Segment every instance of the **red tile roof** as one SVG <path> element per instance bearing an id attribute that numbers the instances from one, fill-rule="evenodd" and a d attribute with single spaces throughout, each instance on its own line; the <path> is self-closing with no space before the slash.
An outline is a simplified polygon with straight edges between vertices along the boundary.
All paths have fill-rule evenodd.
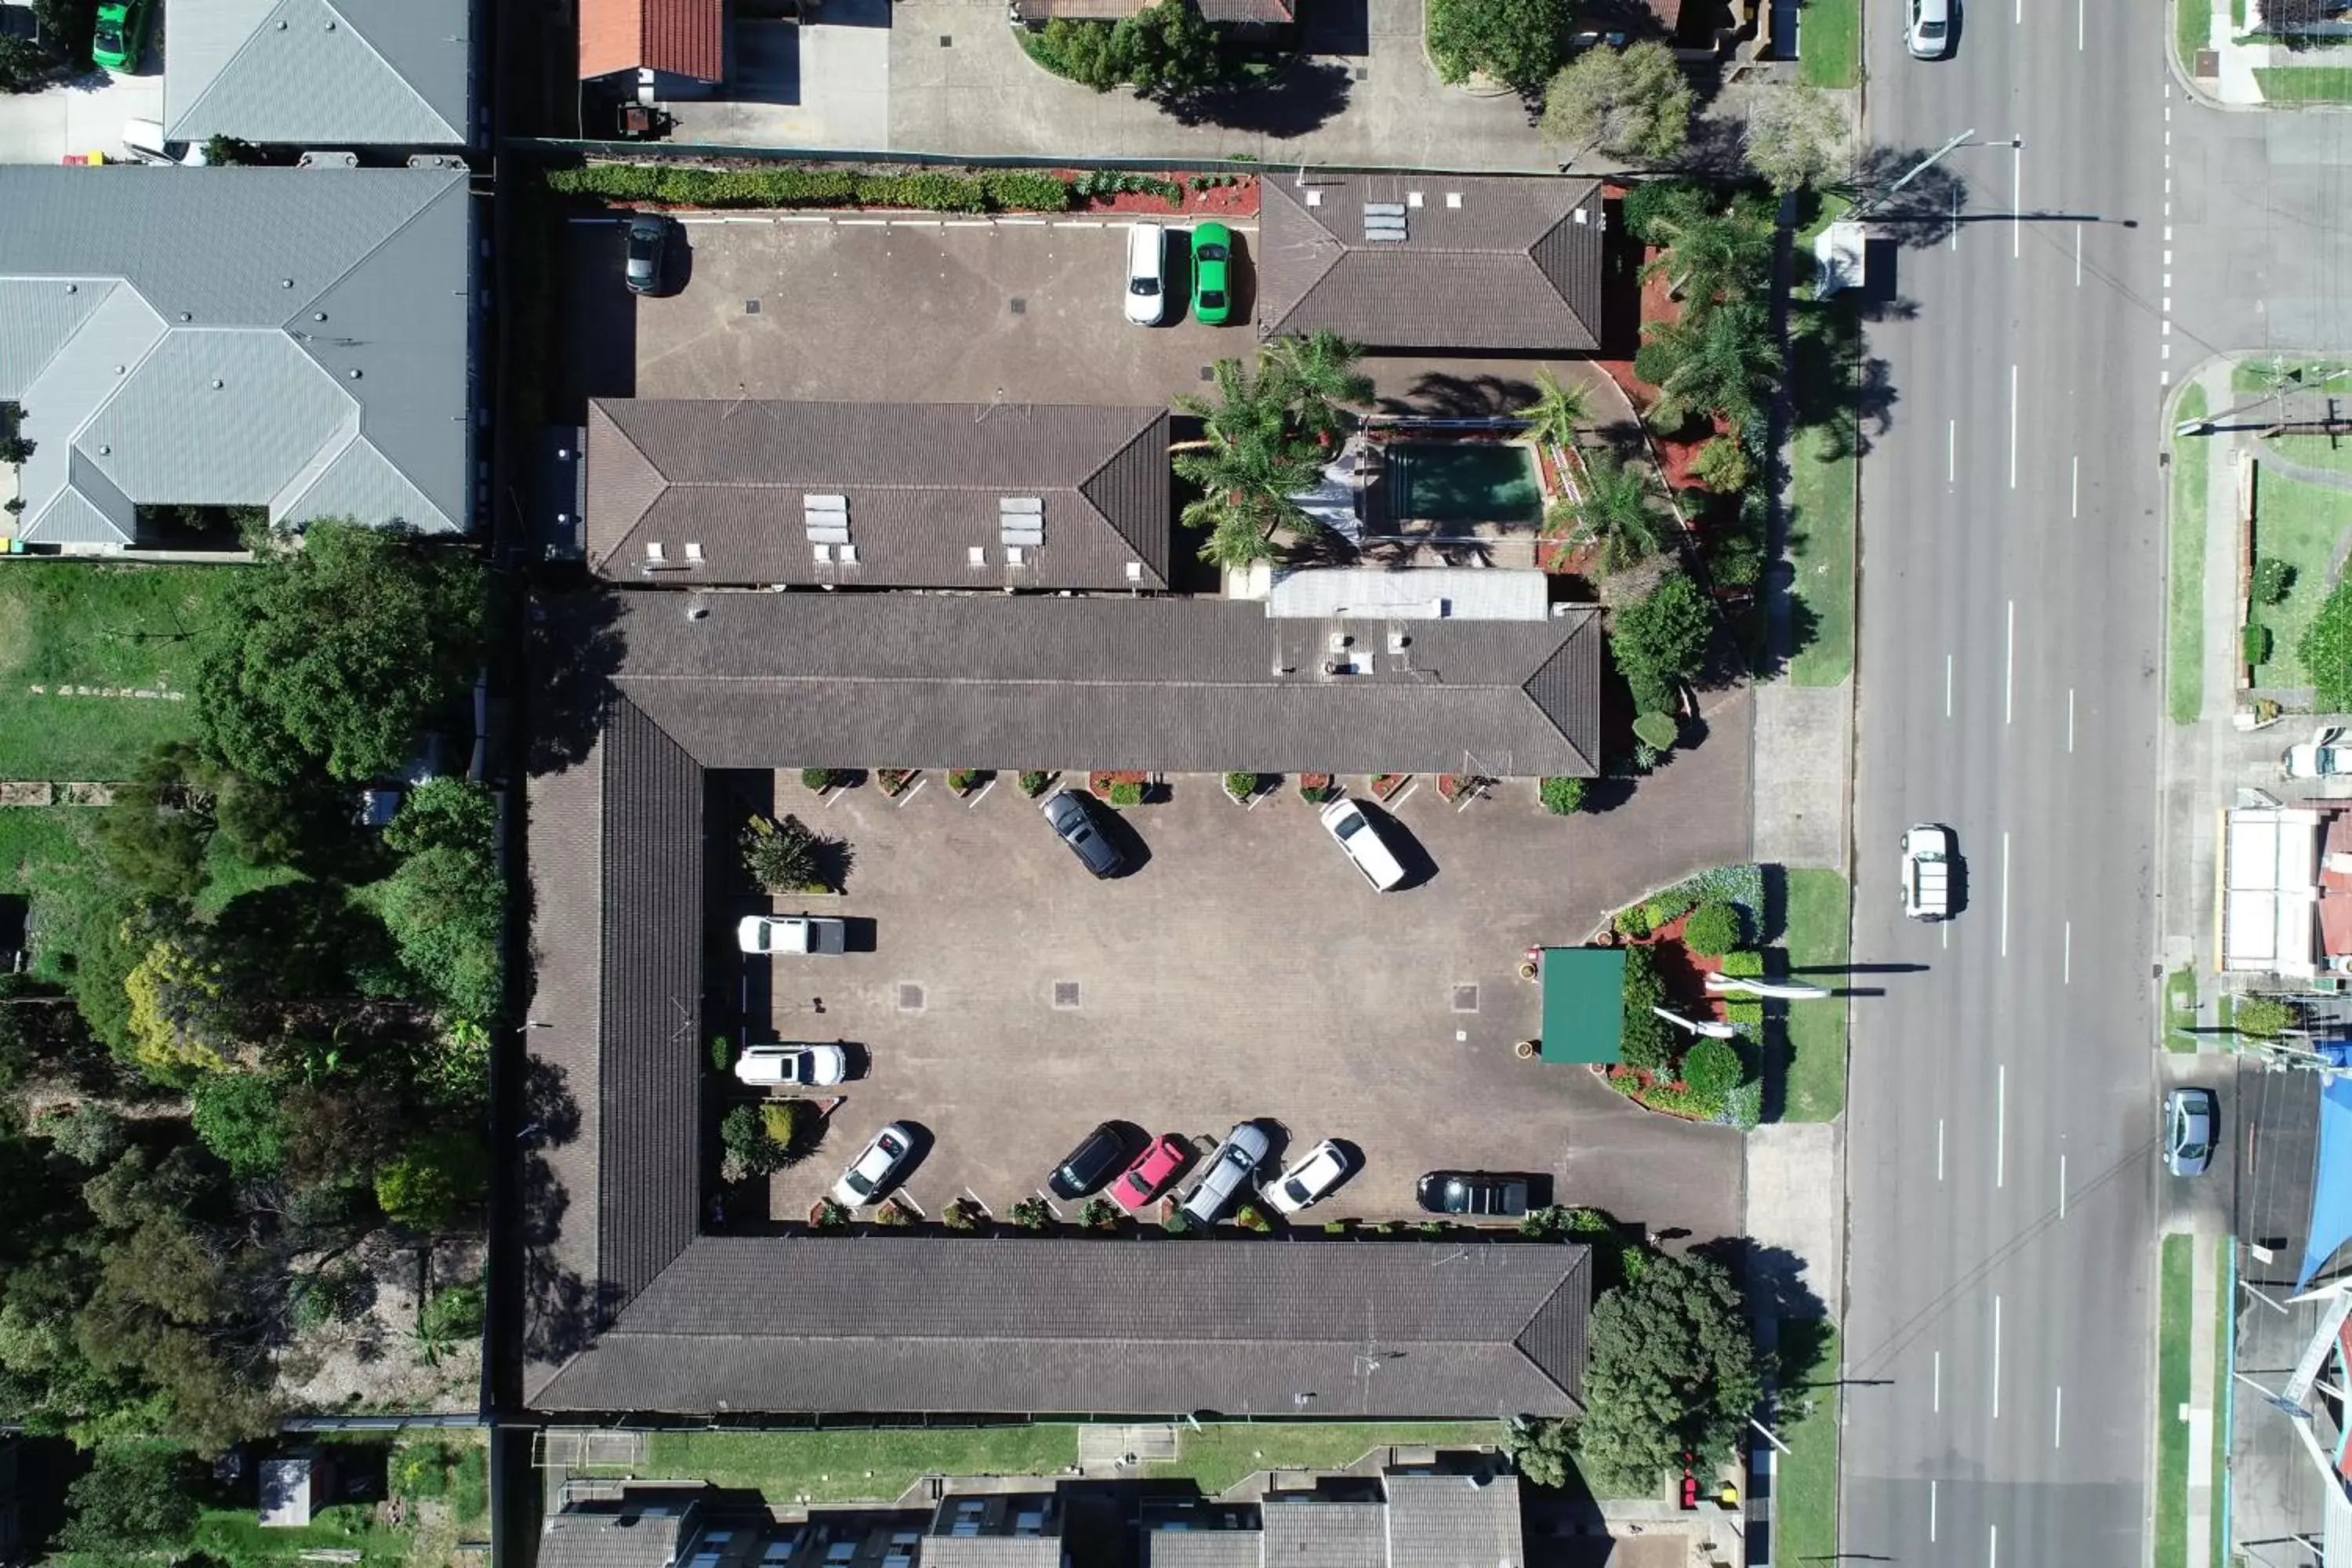
<path id="1" fill-rule="evenodd" d="M 582 0 L 579 33 L 579 71 L 583 79 L 644 68 L 714 83 L 723 79 L 724 37 L 722 0 Z"/>

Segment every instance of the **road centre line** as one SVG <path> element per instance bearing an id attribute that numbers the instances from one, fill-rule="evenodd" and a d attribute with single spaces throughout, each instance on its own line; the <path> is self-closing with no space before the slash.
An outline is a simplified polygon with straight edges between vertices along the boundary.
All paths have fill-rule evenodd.
<path id="1" fill-rule="evenodd" d="M 2067 742 L 2067 750 L 2070 754 L 2074 751 L 2074 732 L 2075 689 L 2071 688 L 2068 690 Z"/>
<path id="2" fill-rule="evenodd" d="M 1957 453 L 1957 418 L 1948 421 L 1948 482 L 1956 481 Z"/>
<path id="3" fill-rule="evenodd" d="M 2071 921 L 2064 922 L 2062 966 L 2062 984 L 2071 984 Z"/>
<path id="4" fill-rule="evenodd" d="M 2059 1216 L 2062 1220 L 2065 1217 L 2067 1204 L 2067 1156 L 2062 1152 L 2059 1163 Z"/>
<path id="5" fill-rule="evenodd" d="M 2012 237 L 2012 258 L 2017 258 L 2021 253 L 2021 137 L 2012 137 L 2013 163 Z M 2021 11 L 2022 0 L 2019 0 Z"/>
<path id="6" fill-rule="evenodd" d="M 2078 53 L 2084 49 L 2084 0 L 2077 0 L 2077 44 Z"/>
<path id="7" fill-rule="evenodd" d="M 1996 1184 L 1997 1190 L 2005 1186 L 2005 1063 L 1997 1065 Z"/>
<path id="8" fill-rule="evenodd" d="M 2070 519 L 2079 519 L 2079 455 L 2075 455 L 2071 460 L 2070 470 Z"/>
<path id="9" fill-rule="evenodd" d="M 2000 1347 L 2001 1298 L 1997 1294 L 1993 1300 L 1992 1336 L 1992 1366 L 1991 1416 L 1998 1421 L 2000 1415 Z"/>
<path id="10" fill-rule="evenodd" d="M 2014 633 L 2015 626 L 2014 601 L 2007 601 L 2006 621 L 2006 644 L 2004 686 L 2004 724 L 2011 723 L 2013 714 Z"/>
<path id="11" fill-rule="evenodd" d="M 2002 836 L 2002 877 L 2000 922 L 2000 952 L 2002 956 L 2007 956 L 2010 905 L 2010 834 L 2005 829 Z"/>
<path id="12" fill-rule="evenodd" d="M 2074 258 L 2074 285 L 2081 288 L 2083 268 L 2082 262 L 2082 226 L 2079 223 L 2074 226 L 2075 254 Z"/>
<path id="13" fill-rule="evenodd" d="M 2053 1385 L 2054 1395 L 2053 1404 L 2053 1447 L 2062 1447 L 2063 1415 L 2063 1385 Z"/>
<path id="14" fill-rule="evenodd" d="M 2018 405 L 2018 390 L 2019 377 L 2017 365 L 2013 363 L 2011 375 L 2010 444 L 2010 463 L 2009 479 L 2010 488 L 2017 489 Z"/>
<path id="15" fill-rule="evenodd" d="M 1940 1413 L 1940 1349 L 1933 1352 L 1931 1381 L 1931 1394 L 1932 1410 L 1937 1413 Z"/>
<path id="16" fill-rule="evenodd" d="M 1948 653 L 1947 659 L 1947 668 L 1945 715 L 1949 720 L 1953 715 L 1954 668 L 1954 655 Z"/>
<path id="17" fill-rule="evenodd" d="M 1937 1542 L 1937 1481 L 1931 1479 L 1928 1518 L 1930 1543 Z"/>
<path id="18" fill-rule="evenodd" d="M 1998 1526 L 1989 1526 L 1989 1547 L 1988 1568 L 1997 1568 L 1998 1548 Z"/>
<path id="19" fill-rule="evenodd" d="M 1939 1118 L 1937 1121 L 1937 1179 L 1939 1184 L 1943 1182 L 1945 1171 L 1945 1131 L 1946 1124 L 1944 1119 Z"/>

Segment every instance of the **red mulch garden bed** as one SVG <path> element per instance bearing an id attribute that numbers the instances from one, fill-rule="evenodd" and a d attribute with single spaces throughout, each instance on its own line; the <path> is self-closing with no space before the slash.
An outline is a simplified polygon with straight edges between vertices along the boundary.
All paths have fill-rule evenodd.
<path id="1" fill-rule="evenodd" d="M 1183 196 L 1180 205 L 1171 205 L 1165 196 L 1150 193 L 1130 193 L 1073 198 L 1071 211 L 1088 214 L 1109 213 L 1202 217 L 1244 217 L 1256 216 L 1260 208 L 1256 176 L 1244 176 L 1239 183 L 1196 191 L 1183 174 L 1170 174 L 1162 176 L 1185 185 Z M 1074 180 L 1082 171 L 1056 170 L 1049 172 Z"/>

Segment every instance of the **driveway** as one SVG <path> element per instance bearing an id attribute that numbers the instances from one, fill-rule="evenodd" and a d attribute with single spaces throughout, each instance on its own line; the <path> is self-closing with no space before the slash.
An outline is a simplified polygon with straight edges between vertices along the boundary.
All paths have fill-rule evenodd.
<path id="1" fill-rule="evenodd" d="M 1392 818 L 1431 872 L 1417 885 L 1380 896 L 1346 863 L 1290 784 L 1244 811 L 1210 776 L 1174 779 L 1169 799 L 1125 814 L 1150 858 L 1124 879 L 1092 881 L 1007 777 L 970 803 L 953 796 L 938 773 L 896 805 L 868 784 L 819 806 L 790 773 L 776 777 L 777 805 L 847 841 L 856 856 L 845 898 L 826 900 L 872 937 L 845 957 L 779 962 L 747 977 L 776 1038 L 853 1041 L 871 1068 L 846 1087 L 822 1148 L 773 1183 L 772 1214 L 798 1219 L 877 1128 L 896 1119 L 917 1124 L 930 1143 L 907 1190 L 928 1214 L 969 1191 L 1002 1215 L 1098 1121 L 1112 1118 L 1207 1144 L 1243 1119 L 1277 1123 L 1294 1154 L 1327 1136 L 1355 1144 L 1364 1166 L 1314 1217 L 1408 1215 L 1418 1174 L 1445 1165 L 1531 1172 L 1563 1203 L 1598 1205 L 1631 1222 L 1711 1237 L 1740 1230 L 1740 1137 L 1639 1111 L 1580 1069 L 1517 1060 L 1513 1043 L 1537 1035 L 1539 994 L 1514 973 L 1529 944 L 1580 942 L 1609 910 L 1651 888 L 1745 855 L 1746 698 L 1730 695 L 1713 717 L 1711 738 L 1609 814 L 1559 819 L 1542 814 L 1526 780 L 1457 811 L 1423 778 L 1397 800 Z"/>
<path id="2" fill-rule="evenodd" d="M 164 81 L 158 64 L 149 75 L 114 76 L 100 71 L 32 93 L 0 96 L 0 163 L 58 164 L 66 155 L 104 152 L 110 158 L 122 154 L 124 122 L 135 119 L 161 121 Z"/>

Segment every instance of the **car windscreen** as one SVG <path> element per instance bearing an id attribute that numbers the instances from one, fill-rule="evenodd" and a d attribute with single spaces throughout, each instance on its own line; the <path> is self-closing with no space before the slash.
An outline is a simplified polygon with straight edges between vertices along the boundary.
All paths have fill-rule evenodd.
<path id="1" fill-rule="evenodd" d="M 1159 281 L 1152 278 L 1138 277 L 1130 280 L 1130 293 L 1139 296 L 1155 296 L 1160 292 Z"/>
<path id="2" fill-rule="evenodd" d="M 653 232 L 642 230 L 632 230 L 629 237 L 628 255 L 632 260 L 643 261 L 652 258 L 659 237 Z"/>
<path id="3" fill-rule="evenodd" d="M 1227 301 L 1225 293 L 1221 290 L 1205 290 L 1201 294 L 1200 303 L 1203 308 L 1214 310 L 1225 308 Z"/>
<path id="4" fill-rule="evenodd" d="M 121 53 L 122 37 L 119 23 L 111 17 L 100 19 L 95 30 L 93 41 L 95 48 L 101 52 L 111 54 Z"/>
<path id="5" fill-rule="evenodd" d="M 1224 246 L 1213 243 L 1195 247 L 1195 256 L 1199 261 L 1206 263 L 1222 263 L 1227 259 L 1227 251 Z"/>
<path id="6" fill-rule="evenodd" d="M 1335 825 L 1334 831 L 1338 837 L 1344 841 L 1361 830 L 1367 826 L 1366 819 L 1360 814 L 1347 816 Z"/>
<path id="7" fill-rule="evenodd" d="M 1947 29 L 1947 24 L 1939 20 L 1924 21 L 1919 27 L 1920 37 L 1928 39 L 1938 39 L 1944 37 Z"/>

